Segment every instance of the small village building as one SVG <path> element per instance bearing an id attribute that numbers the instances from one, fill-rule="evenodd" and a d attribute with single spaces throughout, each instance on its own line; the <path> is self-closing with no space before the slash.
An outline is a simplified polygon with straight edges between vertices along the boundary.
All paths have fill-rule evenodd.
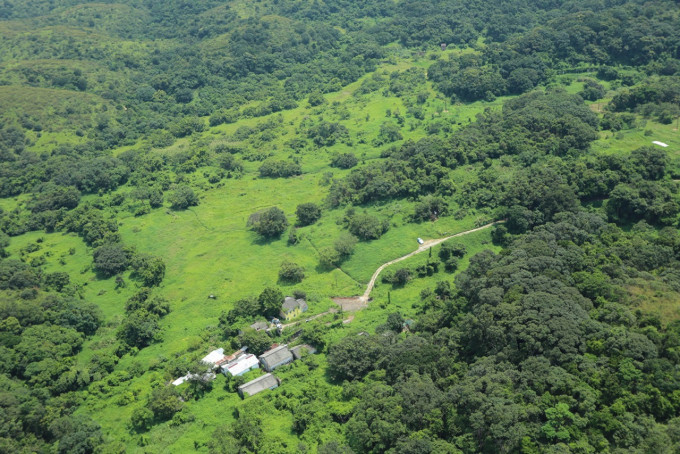
<path id="1" fill-rule="evenodd" d="M 230 355 L 224 356 L 214 364 L 218 368 L 222 368 L 227 365 L 239 359 L 243 355 L 244 355 L 248 347 L 243 347 Z"/>
<path id="2" fill-rule="evenodd" d="M 214 350 L 207 355 L 201 359 L 202 362 L 214 368 L 217 367 L 217 363 L 224 358 L 224 351 L 223 347 L 218 349 Z"/>
<path id="3" fill-rule="evenodd" d="M 251 370 L 259 368 L 259 363 L 258 359 L 255 355 L 251 354 L 239 356 L 238 360 L 222 366 L 222 371 L 226 377 L 228 375 L 234 376 L 238 376 L 242 375 Z"/>
<path id="4" fill-rule="evenodd" d="M 305 353 L 310 354 L 314 354 L 317 350 L 313 347 L 307 344 L 301 344 L 290 349 L 291 352 L 295 360 L 299 360 Z"/>
<path id="5" fill-rule="evenodd" d="M 281 345 L 262 354 L 259 359 L 263 369 L 269 372 L 273 371 L 276 368 L 289 363 L 294 359 L 292 354 L 286 345 Z"/>
<path id="6" fill-rule="evenodd" d="M 193 374 L 189 373 L 184 376 L 177 379 L 172 382 L 173 386 L 178 386 L 190 380 L 195 379 L 199 379 L 205 381 L 211 381 L 216 378 L 216 374 L 209 371 L 202 374 Z"/>
<path id="7" fill-rule="evenodd" d="M 177 379 L 172 382 L 172 385 L 177 386 L 178 386 L 186 382 L 189 378 L 188 374 Z"/>
<path id="8" fill-rule="evenodd" d="M 273 375 L 268 373 L 264 375 L 242 385 L 238 387 L 238 391 L 239 395 L 243 398 L 254 395 L 262 391 L 269 389 L 273 389 L 277 388 L 280 384 L 280 380 Z"/>
<path id="9" fill-rule="evenodd" d="M 308 305 L 304 299 L 297 299 L 290 297 L 286 297 L 282 306 L 281 312 L 281 316 L 285 319 L 289 319 L 294 318 L 307 311 L 308 309 Z"/>

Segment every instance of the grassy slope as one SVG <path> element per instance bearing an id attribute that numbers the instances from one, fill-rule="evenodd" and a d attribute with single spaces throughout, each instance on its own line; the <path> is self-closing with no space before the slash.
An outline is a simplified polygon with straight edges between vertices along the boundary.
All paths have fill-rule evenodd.
<path id="1" fill-rule="evenodd" d="M 121 233 L 125 242 L 145 252 L 162 256 L 168 267 L 161 291 L 171 302 L 172 312 L 163 319 L 164 341 L 146 348 L 134 357 L 124 357 L 116 369 L 123 372 L 137 362 L 149 367 L 159 360 L 195 350 L 203 352 L 219 345 L 204 338 L 205 328 L 216 324 L 218 315 L 239 298 L 258 293 L 264 286 L 277 284 L 278 267 L 285 258 L 304 266 L 307 278 L 296 287 L 308 292 L 311 314 L 322 312 L 333 306 L 330 297 L 360 294 L 377 265 L 416 249 L 415 237 L 434 238 L 469 229 L 480 221 L 473 214 L 459 221 L 447 216 L 434 223 L 408 224 L 404 219 L 412 210 L 412 202 L 398 201 L 364 208 L 391 220 L 391 229 L 379 240 L 359 244 L 353 256 L 339 269 L 328 272 L 318 268 L 317 249 L 330 245 L 342 230 L 337 221 L 342 218 L 343 210 L 326 210 L 318 224 L 300 229 L 303 240 L 298 246 L 288 246 L 284 237 L 264 243 L 244 227 L 248 216 L 258 209 L 276 205 L 284 210 L 293 224 L 295 205 L 305 202 L 322 202 L 328 189 L 318 183 L 325 172 L 333 172 L 336 177 L 348 172 L 328 167 L 330 152 L 352 151 L 364 160 L 377 159 L 383 147 L 370 146 L 388 109 L 406 111 L 401 99 L 382 95 L 382 90 L 358 97 L 353 95 L 362 80 L 326 97 L 331 104 L 324 109 L 309 108 L 304 101 L 298 108 L 270 116 L 283 118 L 275 139 L 263 146 L 281 159 L 292 155 L 283 145 L 307 117 L 342 122 L 350 131 L 354 146 L 339 144 L 320 150 L 312 149 L 300 154 L 304 175 L 288 179 L 256 179 L 257 163 L 246 162 L 246 171 L 241 179 L 229 179 L 213 186 L 204 181 L 200 170 L 192 179 L 204 188 L 199 206 L 180 213 L 161 208 L 139 218 L 124 212 L 119 213 Z M 130 434 L 125 427 L 134 408 L 145 403 L 151 382 L 165 380 L 160 371 L 152 371 L 107 390 L 93 391 L 85 406 L 101 424 L 108 439 L 123 441 L 130 452 L 186 452 L 194 449 L 194 441 L 206 442 L 215 427 L 230 422 L 233 408 L 252 408 L 269 401 L 288 387 L 305 387 L 315 380 L 325 381 L 322 355 L 319 368 L 307 376 L 296 376 L 297 365 L 282 374 L 286 384 L 281 389 L 242 401 L 223 389 L 224 378 L 219 376 L 213 391 L 199 401 L 186 403 L 197 422 L 176 427 L 160 423 L 147 434 L 148 446 L 138 447 L 139 435 Z M 12 239 L 12 253 L 43 237 L 42 248 L 27 257 L 48 253 L 47 271 L 63 270 L 78 278 L 82 296 L 100 305 L 108 324 L 85 347 L 78 360 L 84 362 L 114 339 L 115 327 L 123 315 L 124 301 L 134 292 L 134 285 L 116 290 L 112 279 L 100 280 L 91 270 L 91 253 L 77 236 L 34 232 Z M 453 276 L 440 271 L 437 275 L 413 281 L 401 289 L 378 283 L 373 293 L 374 301 L 348 324 L 331 332 L 329 339 L 337 339 L 348 334 L 372 330 L 388 313 L 398 310 L 408 317 L 416 315 L 410 303 L 417 300 L 421 290 Z M 624 131 L 622 139 L 605 132 L 594 148 L 620 153 L 658 139 L 670 144 L 672 153 L 680 149 L 680 141 L 673 125 L 660 125 L 649 121 L 644 129 L 653 130 L 653 136 L 644 136 L 643 130 Z M 431 96 L 425 107 L 426 119 L 446 117 L 464 125 L 485 108 L 503 101 L 448 107 L 428 86 Z M 292 432 L 289 412 L 266 414 L 265 427 L 294 451 L 298 440 Z M 201 136 L 209 142 L 223 141 L 244 125 L 254 126 L 268 118 L 264 117 L 212 128 Z M 459 269 L 464 269 L 471 254 L 491 247 L 489 230 L 455 240 L 465 243 L 469 251 Z M 385 64 L 377 72 L 389 72 L 415 66 L 425 69 L 430 60 L 402 58 L 395 64 Z M 409 132 L 410 117 L 401 131 L 407 139 L 426 136 L 423 122 Z M 159 153 L 173 153 L 192 144 L 188 138 Z M 397 265 L 413 267 L 427 259 L 425 253 Z M 464 181 L 467 172 L 463 167 L 451 173 L 453 181 Z M 14 207 L 14 200 L 2 200 L 2 207 Z M 130 396 L 123 406 L 118 403 L 123 395 Z M 219 297 L 214 301 L 207 298 L 211 292 Z M 339 114 L 342 109 L 349 111 L 348 118 Z M 578 81 L 569 88 L 578 91 Z M 392 304 L 386 305 L 388 290 Z M 333 437 L 332 431 L 319 437 Z M 282 286 L 287 292 L 294 287 Z"/>

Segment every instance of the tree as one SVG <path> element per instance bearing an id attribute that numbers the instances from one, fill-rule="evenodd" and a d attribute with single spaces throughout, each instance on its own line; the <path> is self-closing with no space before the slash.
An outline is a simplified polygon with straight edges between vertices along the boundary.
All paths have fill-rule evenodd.
<path id="1" fill-rule="evenodd" d="M 367 214 L 357 214 L 351 218 L 349 225 L 350 232 L 363 240 L 377 239 L 389 229 L 389 221 L 380 219 L 374 216 Z"/>
<path id="2" fill-rule="evenodd" d="M 335 267 L 339 264 L 341 260 L 341 256 L 335 248 L 331 247 L 325 247 L 319 250 L 319 262 L 322 267 L 327 268 L 331 268 Z"/>
<path id="3" fill-rule="evenodd" d="M 145 254 L 135 254 L 132 259 L 131 264 L 135 275 L 140 278 L 144 286 L 151 287 L 160 285 L 165 275 L 165 264 L 161 258 Z"/>
<path id="4" fill-rule="evenodd" d="M 160 317 L 143 309 L 135 311 L 128 315 L 118 329 L 117 333 L 117 337 L 128 345 L 142 348 L 148 345 L 156 339 L 160 331 L 159 321 Z"/>
<path id="5" fill-rule="evenodd" d="M 254 213 L 249 217 L 248 226 L 260 235 L 266 238 L 271 238 L 278 237 L 285 231 L 289 224 L 284 212 L 277 207 L 272 207 L 272 208 Z"/>
<path id="6" fill-rule="evenodd" d="M 248 347 L 248 352 L 258 356 L 268 350 L 272 343 L 272 340 L 266 332 L 261 330 L 258 331 L 251 328 L 247 328 L 242 330 L 237 339 L 239 347 Z"/>
<path id="7" fill-rule="evenodd" d="M 415 220 L 420 221 L 436 220 L 438 217 L 446 215 L 448 212 L 448 203 L 442 198 L 428 195 L 416 203 L 413 216 Z"/>
<path id="8" fill-rule="evenodd" d="M 176 186 L 174 191 L 168 198 L 172 208 L 176 210 L 182 210 L 187 208 L 191 206 L 197 206 L 199 202 L 198 198 L 194 192 L 189 186 L 183 185 Z"/>
<path id="9" fill-rule="evenodd" d="M 278 275 L 280 280 L 293 283 L 297 283 L 301 282 L 304 277 L 304 270 L 302 267 L 295 263 L 287 261 L 283 261 L 281 265 Z"/>
<path id="10" fill-rule="evenodd" d="M 403 138 L 399 126 L 391 122 L 385 122 L 380 125 L 379 139 L 384 143 L 389 143 L 394 142 Z"/>
<path id="11" fill-rule="evenodd" d="M 112 276 L 126 270 L 130 261 L 130 252 L 122 243 L 114 243 L 101 246 L 93 252 L 95 268 L 100 272 L 106 276 Z"/>
<path id="12" fill-rule="evenodd" d="M 347 232 L 343 232 L 333 243 L 333 247 L 338 253 L 341 257 L 345 258 L 349 256 L 353 253 L 355 245 L 358 241 L 357 237 Z"/>
<path id="13" fill-rule="evenodd" d="M 183 405 L 174 386 L 159 386 L 152 390 L 151 394 L 148 401 L 147 408 L 151 410 L 155 418 L 163 421 L 168 420 L 177 412 L 181 410 Z"/>
<path id="14" fill-rule="evenodd" d="M 145 407 L 137 407 L 133 412 L 131 416 L 130 421 L 132 428 L 139 432 L 146 431 L 150 429 L 153 422 L 154 414 L 149 408 Z"/>
<path id="15" fill-rule="evenodd" d="M 267 287 L 262 291 L 258 297 L 259 302 L 265 315 L 271 317 L 278 317 L 281 310 L 281 306 L 283 302 L 284 298 L 283 294 L 278 287 Z"/>
<path id="16" fill-rule="evenodd" d="M 328 355 L 328 370 L 331 377 L 336 381 L 349 380 L 356 380 L 362 378 L 369 372 L 373 370 L 377 367 L 377 362 L 383 351 L 382 347 L 373 336 L 349 336 L 342 339 L 336 344 L 330 347 Z"/>
<path id="17" fill-rule="evenodd" d="M 412 274 L 410 269 L 406 268 L 401 268 L 394 272 L 392 282 L 394 285 L 403 286 L 412 278 Z"/>
<path id="18" fill-rule="evenodd" d="M 297 226 L 305 226 L 313 224 L 321 217 L 321 210 L 319 206 L 313 203 L 303 203 L 296 207 Z"/>

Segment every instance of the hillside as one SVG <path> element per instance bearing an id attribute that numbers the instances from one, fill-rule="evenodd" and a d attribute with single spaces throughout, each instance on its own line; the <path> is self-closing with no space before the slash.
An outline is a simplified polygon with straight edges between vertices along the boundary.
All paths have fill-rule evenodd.
<path id="1" fill-rule="evenodd" d="M 0 370 L 0 452 L 439 453 L 677 452 L 680 448 L 680 356 L 680 194 L 680 12 L 676 2 L 461 2 L 453 0 L 353 1 L 84 1 L 0 1 Z M 263 369 L 209 379 L 201 359 L 216 349 L 259 355 L 274 345 L 312 345 L 316 351 L 273 371 L 279 387 L 242 399 L 238 387 L 265 374 Z M 305 299 L 307 310 L 284 320 L 284 331 L 255 331 L 251 325 L 278 317 L 286 296 Z M 454 236 L 383 269 L 367 302 L 359 299 L 378 267 L 419 249 L 419 242 Z M 189 382 L 174 387 L 170 382 L 184 375 Z M 493 227 L 455 235 L 498 221 Z"/>

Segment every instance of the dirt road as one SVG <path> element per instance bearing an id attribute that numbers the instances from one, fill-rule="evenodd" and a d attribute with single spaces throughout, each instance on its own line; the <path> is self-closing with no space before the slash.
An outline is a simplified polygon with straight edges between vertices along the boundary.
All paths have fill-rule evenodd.
<path id="1" fill-rule="evenodd" d="M 452 238 L 463 236 L 482 230 L 486 229 L 494 225 L 505 222 L 505 220 L 499 220 L 476 228 L 438 239 L 427 240 L 414 251 L 410 253 L 398 258 L 385 263 L 376 270 L 368 284 L 366 289 L 363 295 L 358 297 L 358 300 L 364 304 L 368 302 L 370 294 L 380 273 L 387 267 L 393 264 L 401 261 L 420 253 L 424 252 L 430 248 Z"/>

